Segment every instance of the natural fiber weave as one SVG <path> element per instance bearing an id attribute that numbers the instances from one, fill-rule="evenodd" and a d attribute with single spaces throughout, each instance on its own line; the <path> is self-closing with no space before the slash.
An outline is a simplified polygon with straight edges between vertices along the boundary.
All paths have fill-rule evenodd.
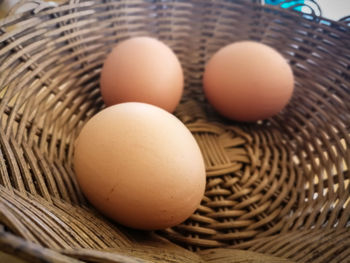
<path id="1" fill-rule="evenodd" d="M 190 262 L 300 262 L 350 262 L 350 170 L 350 28 L 346 23 L 336 22 L 277 8 L 263 6 L 246 1 L 140 1 L 74 1 L 58 7 L 41 11 L 34 15 L 30 12 L 12 16 L 0 21 L 0 114 L 1 118 L 0 139 L 0 223 L 0 249 L 31 260 L 54 262 Z M 72 164 L 74 141 L 84 123 L 104 107 L 99 91 L 99 75 L 104 58 L 117 42 L 132 36 L 147 35 L 159 38 L 170 46 L 178 55 L 184 68 L 186 83 L 184 98 L 174 114 L 190 128 L 202 151 L 207 169 L 207 184 L 205 196 L 198 210 L 184 223 L 171 229 L 149 233 L 127 229 L 111 222 L 101 216 L 85 201 L 76 181 Z M 226 44 L 242 39 L 252 39 L 273 46 L 283 54 L 292 66 L 295 76 L 295 90 L 292 100 L 286 109 L 278 115 L 265 121 L 253 124 L 238 123 L 226 120 L 217 115 L 204 98 L 201 79 L 205 63 L 214 52 Z"/>

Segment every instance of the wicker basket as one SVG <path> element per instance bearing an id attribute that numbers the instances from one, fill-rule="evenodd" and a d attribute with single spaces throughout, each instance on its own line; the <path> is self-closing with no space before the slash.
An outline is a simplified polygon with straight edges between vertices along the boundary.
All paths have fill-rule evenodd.
<path id="1" fill-rule="evenodd" d="M 336 22 L 279 8 L 264 6 L 247 1 L 208 1 L 152 0 L 99 1 L 74 1 L 52 8 L 10 16 L 0 22 L 0 117 L 0 246 L 2 250 L 31 261 L 42 262 L 256 262 L 350 262 L 350 49 L 350 27 L 344 22 Z M 99 91 L 99 75 L 105 56 L 118 41 L 138 35 L 147 35 L 159 38 L 170 46 L 178 55 L 184 68 L 186 83 L 184 96 L 175 113 L 193 133 L 203 153 L 207 171 L 206 194 L 198 210 L 184 223 L 173 228 L 154 232 L 144 232 L 127 229 L 109 221 L 93 209 L 85 200 L 77 184 L 72 165 L 75 139 L 84 123 L 104 107 Z M 224 45 L 241 39 L 252 39 L 273 46 L 285 56 L 293 68 L 296 80 L 294 97 L 287 108 L 278 115 L 265 121 L 252 124 L 230 122 L 219 117 L 204 99 L 201 80 L 204 64 L 213 53 Z"/>

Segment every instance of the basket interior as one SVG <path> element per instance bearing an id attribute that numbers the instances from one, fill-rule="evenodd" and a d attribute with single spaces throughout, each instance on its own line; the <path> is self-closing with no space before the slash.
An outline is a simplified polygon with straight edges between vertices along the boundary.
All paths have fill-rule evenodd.
<path id="1" fill-rule="evenodd" d="M 185 75 L 185 93 L 175 114 L 191 130 L 203 153 L 207 171 L 207 184 L 205 196 L 198 210 L 183 224 L 155 233 L 190 250 L 225 247 L 252 248 L 256 240 L 297 232 L 343 230 L 348 228 L 350 211 L 349 185 L 350 171 L 350 82 L 349 27 L 341 23 L 242 1 L 144 1 L 108 2 L 102 1 L 83 1 L 43 11 L 34 16 L 30 13 L 10 17 L 0 22 L 0 110 L 1 118 L 0 141 L 0 221 L 8 230 L 25 239 L 53 249 L 76 248 L 100 249 L 129 247 L 141 234 L 110 222 L 98 214 L 85 200 L 76 181 L 72 164 L 74 141 L 85 122 L 104 107 L 99 90 L 99 77 L 102 64 L 109 51 L 120 41 L 133 36 L 153 36 L 163 41 L 173 49 L 181 61 Z M 229 43 L 248 39 L 265 43 L 279 50 L 292 66 L 295 77 L 295 90 L 291 102 L 280 114 L 267 120 L 251 124 L 229 121 L 220 117 L 205 100 L 202 90 L 202 75 L 205 63 L 215 51 Z"/>

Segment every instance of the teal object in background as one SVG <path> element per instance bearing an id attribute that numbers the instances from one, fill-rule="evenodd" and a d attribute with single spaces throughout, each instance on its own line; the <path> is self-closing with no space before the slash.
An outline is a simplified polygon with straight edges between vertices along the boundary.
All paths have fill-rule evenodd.
<path id="1" fill-rule="evenodd" d="M 279 5 L 283 8 L 288 8 L 294 5 L 296 5 L 300 4 L 300 5 L 304 4 L 305 1 L 304 0 L 292 1 L 288 1 L 288 3 L 282 3 L 286 1 L 284 0 L 264 0 L 265 4 L 275 5 Z M 300 11 L 302 11 L 302 6 L 299 6 L 295 8 L 295 10 Z"/>

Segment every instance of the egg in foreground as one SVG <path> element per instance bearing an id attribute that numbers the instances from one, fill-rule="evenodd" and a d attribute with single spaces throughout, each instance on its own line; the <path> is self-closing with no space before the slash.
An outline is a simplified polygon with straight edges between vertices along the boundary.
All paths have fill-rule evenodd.
<path id="1" fill-rule="evenodd" d="M 104 109 L 89 120 L 83 128 L 77 139 L 74 160 L 74 166 L 78 182 L 87 199 L 100 211 L 107 216 L 124 225 L 129 227 L 148 230 L 161 229 L 177 225 L 187 219 L 198 207 L 204 195 L 206 179 L 204 162 L 199 148 L 193 136 L 183 123 L 170 113 L 158 107 L 147 104 L 130 102 L 116 105 Z"/>

